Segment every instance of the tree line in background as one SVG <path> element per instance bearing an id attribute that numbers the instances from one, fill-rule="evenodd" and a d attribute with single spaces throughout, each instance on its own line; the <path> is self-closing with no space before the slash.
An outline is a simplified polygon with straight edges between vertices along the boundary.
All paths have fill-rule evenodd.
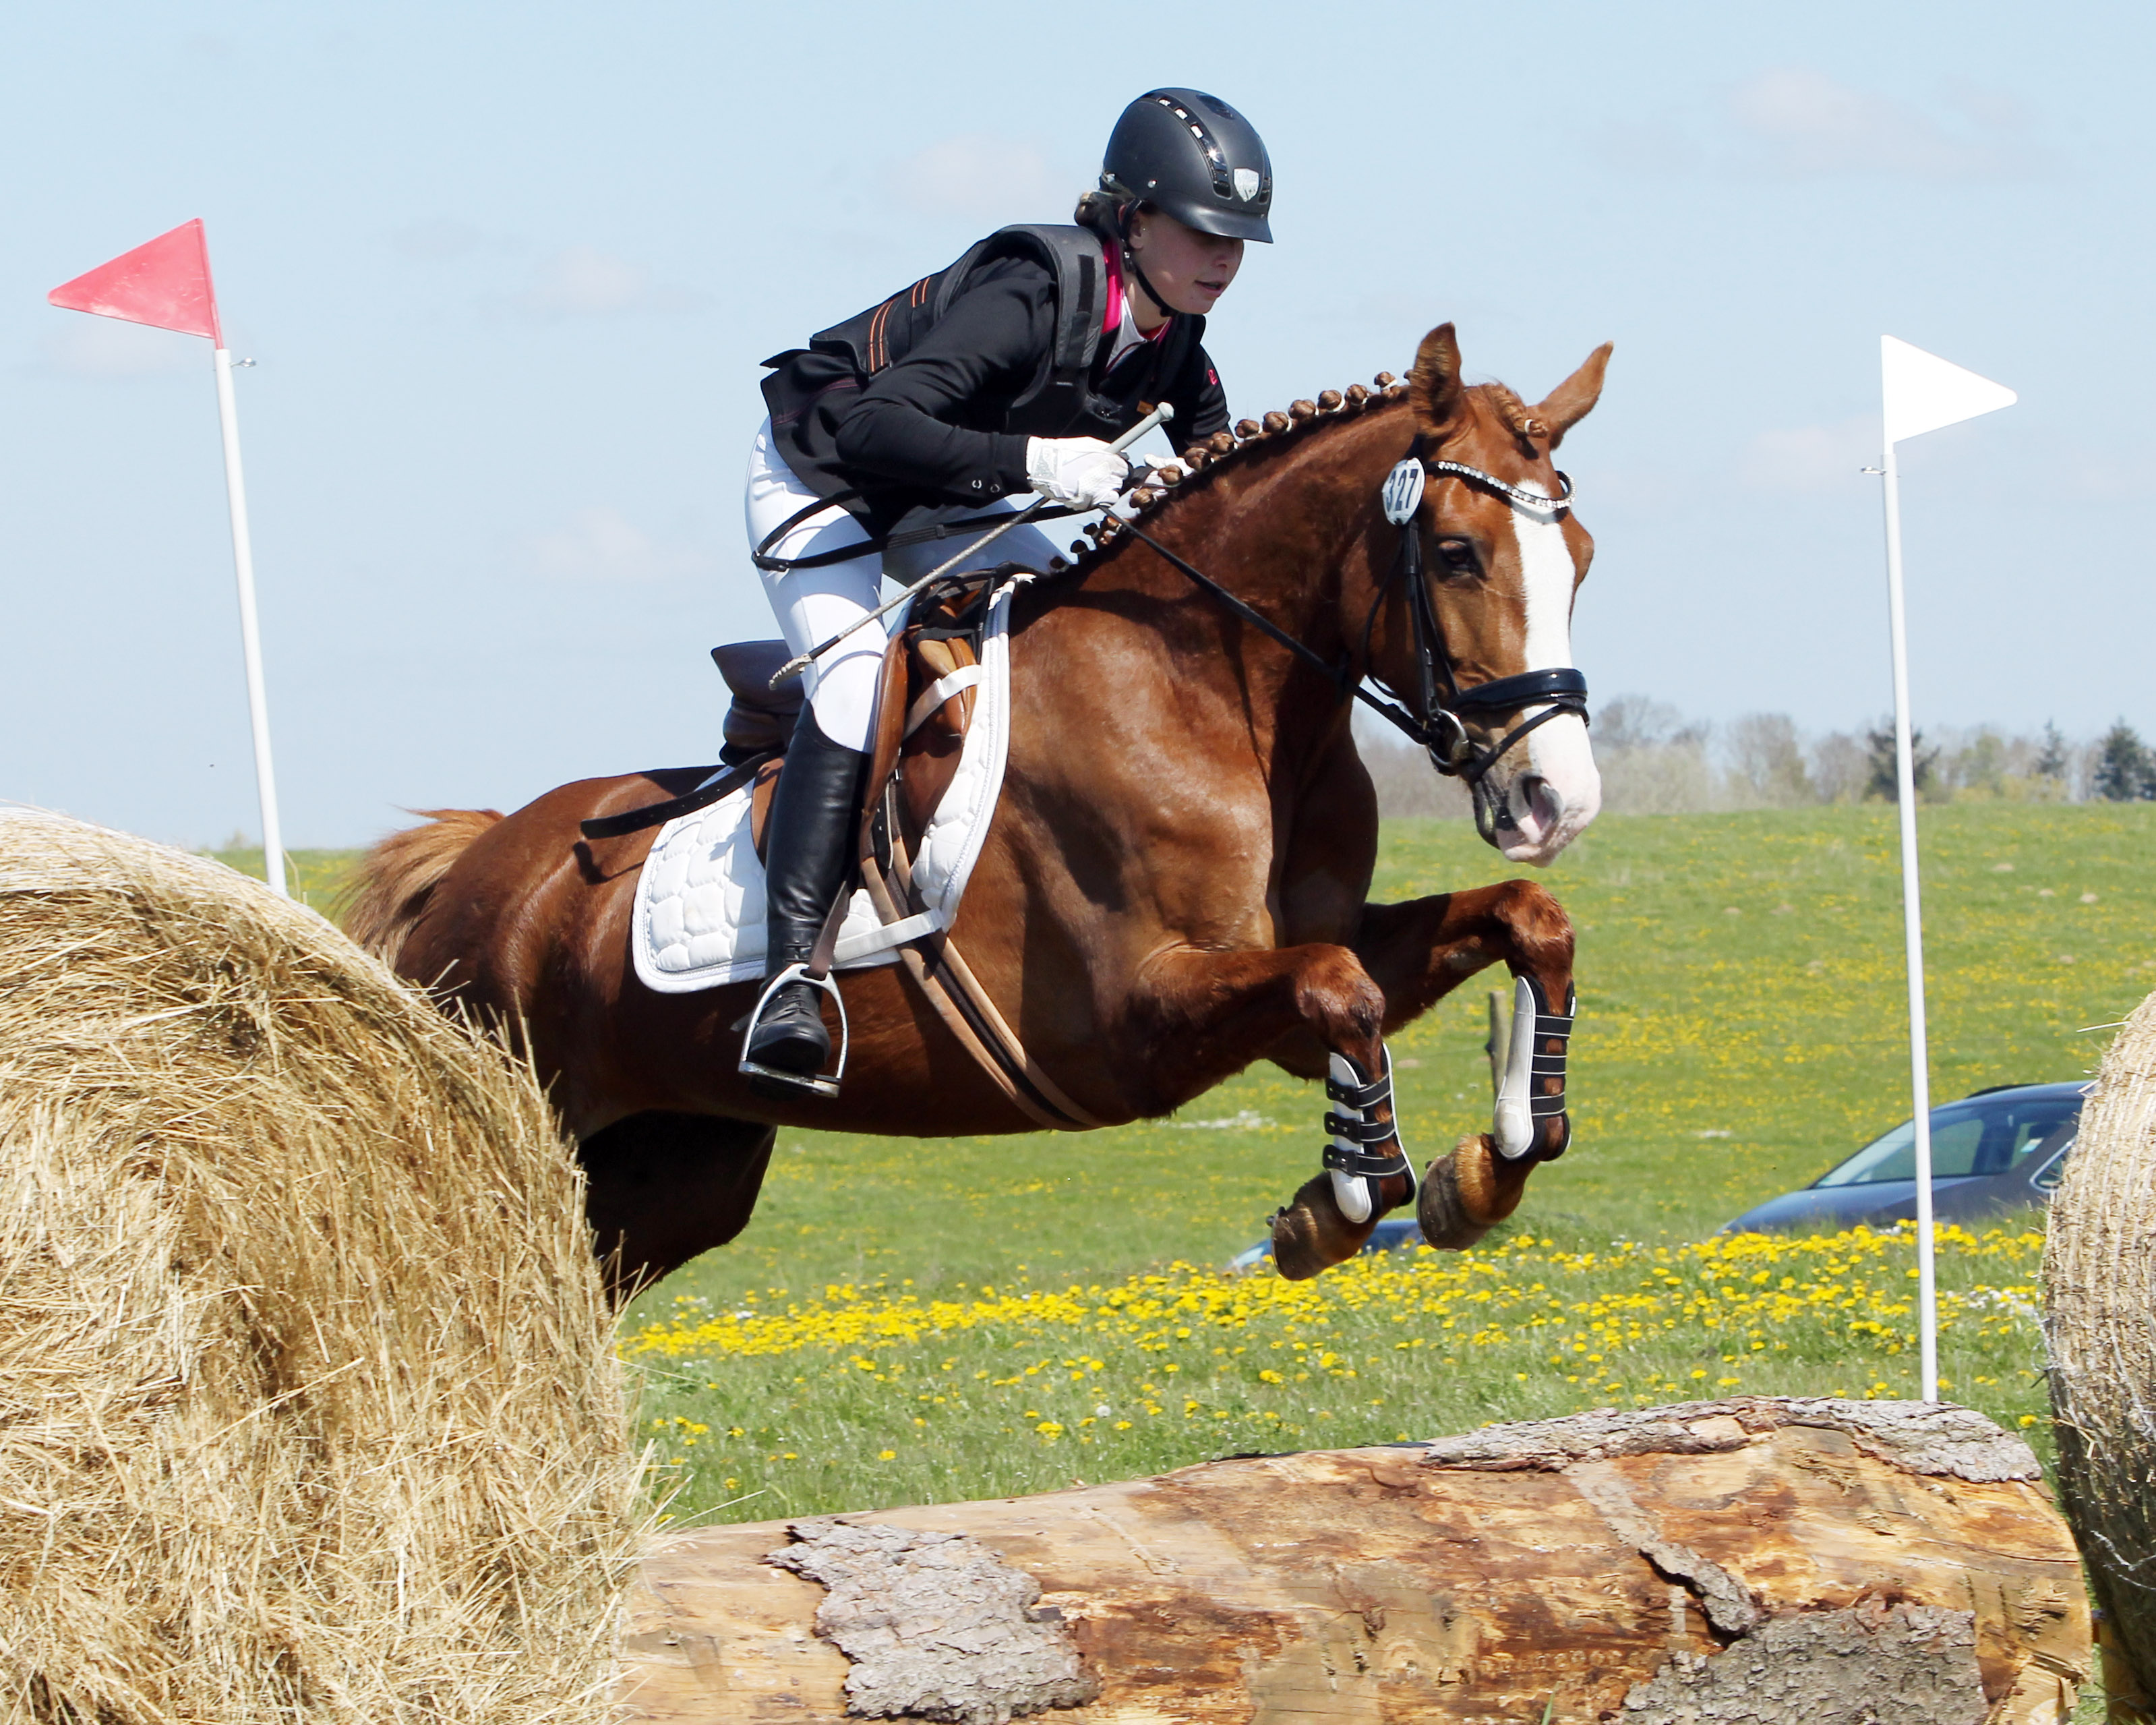
<path id="1" fill-rule="evenodd" d="M 1672 707 L 1645 697 L 1626 695 L 1597 711 L 1591 730 L 1606 812 L 1686 813 L 1897 800 L 1892 721 L 1867 729 L 1808 735 L 1784 713 L 1753 713 L 1724 725 L 1688 720 Z M 2156 752 L 2123 719 L 2092 742 L 2068 739 L 2053 724 L 2030 736 L 1988 726 L 1919 732 L 1915 738 L 1916 789 L 1923 802 L 2156 801 Z M 1466 818 L 1469 800 L 1457 780 L 1436 776 L 1420 754 L 1380 728 L 1358 726 L 1361 752 L 1377 786 L 1381 815 Z"/>

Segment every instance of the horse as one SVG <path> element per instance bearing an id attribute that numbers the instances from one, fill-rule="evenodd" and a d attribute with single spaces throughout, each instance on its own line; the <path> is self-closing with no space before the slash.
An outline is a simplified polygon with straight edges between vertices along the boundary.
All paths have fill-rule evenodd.
<path id="1" fill-rule="evenodd" d="M 1011 724 L 1001 797 L 949 937 L 1036 1063 L 1090 1125 L 1164 1116 L 1260 1058 L 1352 1099 L 1327 1130 L 1397 1151 L 1383 1040 L 1483 967 L 1502 961 L 1555 1012 L 1569 1013 L 1574 934 L 1553 896 L 1527 878 L 1395 904 L 1368 904 L 1379 830 L 1374 794 L 1351 733 L 1352 695 L 1383 707 L 1472 783 L 1479 830 L 1509 860 L 1545 865 L 1594 817 L 1600 800 L 1568 622 L 1594 548 L 1550 456 L 1600 397 L 1608 344 L 1532 409 L 1502 384 L 1464 384 L 1453 325 L 1428 333 L 1406 378 L 1301 401 L 1194 449 L 1071 564 L 1021 590 L 1010 612 Z M 348 930 L 449 1008 L 481 1018 L 529 1053 L 586 1169 L 588 1218 L 619 1298 L 737 1234 L 748 1221 L 780 1125 L 921 1137 L 1034 1130 L 896 965 L 844 973 L 850 1063 L 835 1099 L 759 1095 L 737 1070 L 740 1024 L 758 985 L 662 995 L 636 979 L 629 945 L 634 888 L 652 832 L 587 840 L 579 824 L 680 793 L 702 776 L 691 769 L 586 780 L 553 789 L 518 811 L 439 810 L 367 852 L 344 913 Z M 1531 1170 L 1569 1143 L 1560 1058 L 1524 1146 L 1471 1132 L 1424 1173 L 1417 1213 L 1430 1244 L 1465 1247 L 1514 1210 Z M 1273 1219 L 1276 1262 L 1284 1276 L 1307 1277 L 1358 1252 L 1382 1214 L 1418 1192 L 1404 1156 L 1356 1202 L 1353 1179 L 1321 1170 Z M 1380 493 L 1389 476 L 1420 492 L 1396 526 Z"/>

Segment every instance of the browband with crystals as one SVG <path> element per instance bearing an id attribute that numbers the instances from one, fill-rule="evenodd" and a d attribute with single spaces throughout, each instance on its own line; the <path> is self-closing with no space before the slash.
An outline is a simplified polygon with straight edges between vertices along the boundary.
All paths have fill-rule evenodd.
<path id="1" fill-rule="evenodd" d="M 1568 476 L 1558 470 L 1555 475 L 1563 490 L 1558 497 L 1553 498 L 1509 484 L 1488 473 L 1463 463 L 1450 461 L 1425 460 L 1422 465 L 1429 473 L 1453 475 L 1496 491 L 1516 502 L 1546 512 L 1562 512 L 1568 510 L 1574 489 Z"/>

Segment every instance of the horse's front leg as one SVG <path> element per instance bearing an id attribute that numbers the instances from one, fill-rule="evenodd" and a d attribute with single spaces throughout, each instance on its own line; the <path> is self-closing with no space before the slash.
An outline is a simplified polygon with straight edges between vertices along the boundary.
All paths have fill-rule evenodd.
<path id="1" fill-rule="evenodd" d="M 1566 1058 L 1573 1009 L 1573 933 L 1568 917 L 1550 893 L 1532 882 L 1515 880 L 1479 889 L 1367 908 L 1353 945 L 1366 970 L 1385 991 L 1387 1027 L 1409 1022 L 1475 972 L 1502 959 L 1515 979 L 1512 1029 L 1491 1132 L 1466 1135 L 1449 1154 L 1432 1163 L 1423 1181 L 1417 1215 L 1424 1238 L 1434 1246 L 1456 1250 L 1472 1245 L 1517 1208 L 1532 1166 L 1563 1154 L 1571 1135 L 1564 1096 Z"/>
<path id="2" fill-rule="evenodd" d="M 1394 1125 L 1390 1073 L 1382 1038 L 1387 997 L 1353 952 L 1338 945 L 1314 944 L 1274 950 L 1214 952 L 1183 949 L 1161 955 L 1147 965 L 1136 989 L 1132 1021 L 1155 1068 L 1157 1093 L 1164 1105 L 1219 1081 L 1291 1033 L 1319 1051 L 1328 1100 L 1324 1171 L 1301 1187 L 1271 1224 L 1276 1264 L 1284 1277 L 1303 1280 L 1354 1255 L 1367 1242 L 1379 1215 L 1414 1197 L 1415 1183 Z"/>

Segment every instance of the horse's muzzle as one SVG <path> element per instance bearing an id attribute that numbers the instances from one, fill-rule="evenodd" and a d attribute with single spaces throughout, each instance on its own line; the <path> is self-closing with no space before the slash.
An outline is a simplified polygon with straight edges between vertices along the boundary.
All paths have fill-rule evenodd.
<path id="1" fill-rule="evenodd" d="M 1476 816 L 1481 833 L 1509 861 L 1546 867 L 1594 820 L 1600 807 L 1600 785 L 1584 721 L 1563 713 L 1530 734 L 1523 748 L 1495 765 L 1476 787 Z"/>

